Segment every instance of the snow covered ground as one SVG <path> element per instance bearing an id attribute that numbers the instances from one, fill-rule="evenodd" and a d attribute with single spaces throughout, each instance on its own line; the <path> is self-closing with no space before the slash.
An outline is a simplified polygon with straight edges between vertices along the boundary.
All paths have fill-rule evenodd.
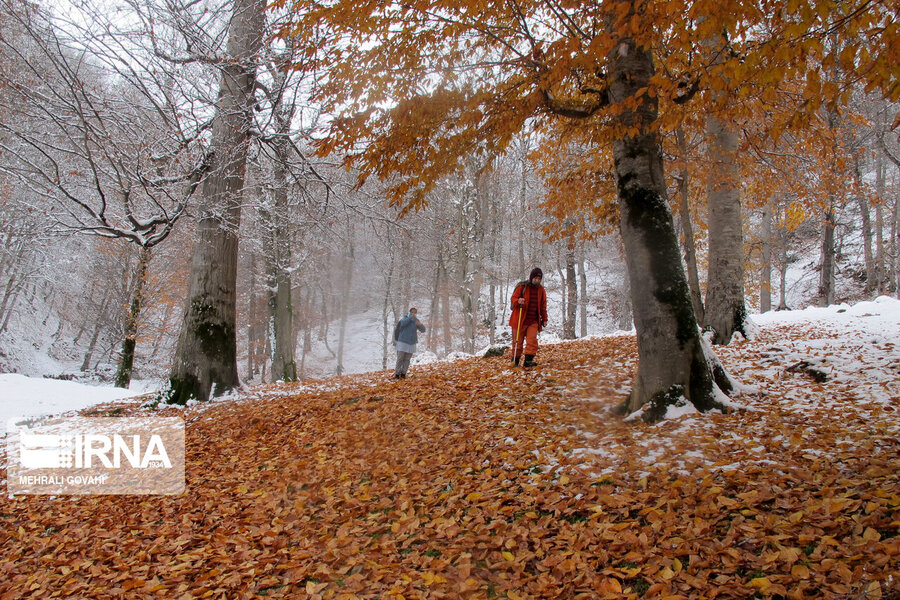
<path id="1" fill-rule="evenodd" d="M 110 386 L 97 386 L 71 381 L 27 377 L 22 374 L 0 374 L 0 421 L 3 425 L 0 437 L 5 434 L 7 420 L 17 417 L 53 415 L 82 409 L 98 404 L 120 399 L 133 397 L 155 390 L 158 384 L 145 381 L 133 381 L 130 389 L 123 389 Z"/>
<path id="2" fill-rule="evenodd" d="M 583 446 L 572 452 L 599 476 L 614 472 L 645 476 L 662 467 L 686 474 L 700 467 L 715 470 L 753 469 L 768 464 L 787 452 L 812 456 L 811 446 L 822 446 L 821 439 L 833 440 L 835 449 L 873 443 L 878 450 L 881 439 L 896 439 L 900 433 L 900 300 L 884 296 L 872 301 L 793 311 L 770 312 L 752 317 L 758 329 L 752 340 L 737 339 L 727 347 L 716 347 L 716 353 L 745 392 L 736 398 L 747 409 L 727 418 L 684 409 L 658 425 L 624 428 L 615 426 L 579 432 Z"/>

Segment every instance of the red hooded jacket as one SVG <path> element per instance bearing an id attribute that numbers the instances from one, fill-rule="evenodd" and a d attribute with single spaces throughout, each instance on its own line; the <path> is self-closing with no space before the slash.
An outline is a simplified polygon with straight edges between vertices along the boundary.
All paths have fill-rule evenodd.
<path id="1" fill-rule="evenodd" d="M 512 310 L 509 323 L 510 326 L 516 327 L 519 322 L 519 312 L 526 309 L 532 300 L 532 296 L 536 293 L 536 300 L 538 303 L 538 330 L 541 331 L 544 323 L 548 322 L 548 315 L 546 305 L 546 293 L 543 286 L 533 287 L 527 282 L 522 282 L 517 285 L 512 296 L 511 305 Z M 525 299 L 525 304 L 521 306 L 518 303 L 518 299 L 522 297 Z"/>

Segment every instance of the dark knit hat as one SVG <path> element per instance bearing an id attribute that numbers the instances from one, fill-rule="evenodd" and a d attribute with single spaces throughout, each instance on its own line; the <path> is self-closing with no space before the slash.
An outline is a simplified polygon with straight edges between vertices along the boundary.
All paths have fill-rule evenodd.
<path id="1" fill-rule="evenodd" d="M 543 273 L 541 269 L 537 267 L 535 267 L 531 272 L 529 277 L 529 281 L 533 280 L 536 277 L 543 277 Z"/>

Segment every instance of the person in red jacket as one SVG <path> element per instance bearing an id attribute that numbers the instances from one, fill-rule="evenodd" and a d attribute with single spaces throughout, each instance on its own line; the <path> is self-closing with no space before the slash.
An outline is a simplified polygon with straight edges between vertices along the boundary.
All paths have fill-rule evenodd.
<path id="1" fill-rule="evenodd" d="M 533 360 L 538 350 L 537 334 L 546 326 L 548 319 L 546 304 L 546 292 L 542 285 L 542 269 L 534 268 L 531 272 L 528 280 L 518 283 L 511 298 L 511 307 L 512 311 L 509 323 L 512 328 L 513 342 L 513 353 L 515 366 L 519 365 L 524 346 L 524 367 L 530 367 L 538 364 Z"/>

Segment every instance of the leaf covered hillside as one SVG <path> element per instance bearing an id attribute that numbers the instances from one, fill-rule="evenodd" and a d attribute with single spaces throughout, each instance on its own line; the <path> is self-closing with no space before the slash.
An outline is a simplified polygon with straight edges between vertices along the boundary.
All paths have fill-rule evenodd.
<path id="1" fill-rule="evenodd" d="M 900 352 L 875 302 L 871 306 L 833 307 L 807 320 L 762 319 L 754 340 L 736 342 L 719 352 L 724 364 L 746 386 L 738 401 L 747 408 L 728 414 L 675 414 L 655 427 L 612 416 L 632 377 L 637 358 L 633 336 L 605 337 L 542 347 L 537 369 L 512 369 L 505 358 L 479 358 L 414 366 L 408 379 L 396 382 L 385 372 L 255 388 L 237 399 L 187 408 L 187 492 L 180 496 L 13 497 L 0 503 L 0 598 L 557 598 L 900 598 Z M 838 320 L 859 325 L 854 329 L 836 327 Z"/>

